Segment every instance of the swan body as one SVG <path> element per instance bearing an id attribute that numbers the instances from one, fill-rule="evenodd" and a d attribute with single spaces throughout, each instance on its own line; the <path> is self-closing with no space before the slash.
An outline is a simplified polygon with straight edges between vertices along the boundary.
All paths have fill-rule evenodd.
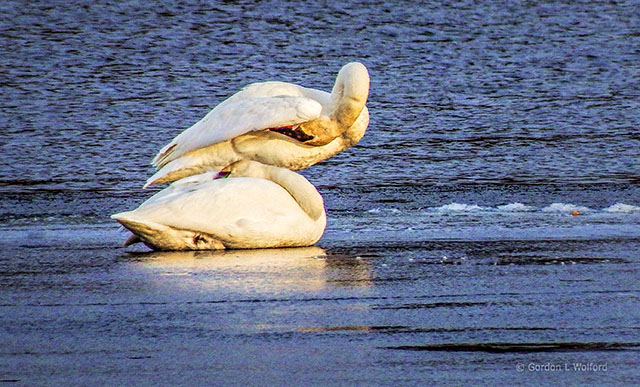
<path id="1" fill-rule="evenodd" d="M 252 161 L 240 160 L 219 173 L 207 173 L 177 181 L 150 198 L 135 210 L 111 215 L 124 226 L 135 234 L 124 245 L 141 242 L 157 250 L 194 250 L 291 247 L 296 246 L 309 246 L 320 240 L 326 225 L 326 216 L 322 197 L 311 183 L 302 176 L 286 169 L 267 165 Z M 231 178 L 218 178 L 222 174 Z"/>
<path id="2" fill-rule="evenodd" d="M 345 65 L 339 72 L 331 94 L 322 91 L 283 82 L 265 82 L 251 84 L 218 105 L 201 120 L 180 134 L 158 152 L 151 164 L 159 170 L 146 182 L 145 187 L 171 182 L 189 176 L 213 170 L 217 171 L 239 160 L 251 160 L 293 170 L 301 170 L 332 156 L 356 144 L 364 134 L 369 122 L 369 114 L 365 105 L 369 89 L 369 77 L 366 67 L 360 63 L 354 62 Z"/>

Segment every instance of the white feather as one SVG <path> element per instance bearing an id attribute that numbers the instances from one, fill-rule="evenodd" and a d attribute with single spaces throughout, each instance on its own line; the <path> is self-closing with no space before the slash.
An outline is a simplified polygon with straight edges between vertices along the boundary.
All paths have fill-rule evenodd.
<path id="1" fill-rule="evenodd" d="M 258 174 L 271 167 L 270 179 L 255 177 L 238 177 L 223 179 L 214 179 L 211 173 L 194 176 L 178 181 L 150 198 L 135 210 L 111 215 L 146 243 L 157 248 L 170 250 L 236 248 L 262 248 L 312 245 L 321 237 L 327 222 L 322 198 L 313 185 L 302 176 L 285 169 L 267 166 L 250 161 L 250 174 Z"/>
<path id="2" fill-rule="evenodd" d="M 263 97 L 237 98 L 231 102 L 227 101 L 210 112 L 202 119 L 179 135 L 161 150 L 153 161 L 155 165 L 162 166 L 191 151 L 229 140 L 248 132 L 299 124 L 319 117 L 322 110 L 322 105 L 313 99 L 303 97 L 281 96 Z"/>
<path id="3" fill-rule="evenodd" d="M 162 149 L 153 159 L 152 164 L 158 171 L 146 182 L 145 187 L 169 182 L 210 170 L 218 170 L 239 160 L 250 160 L 295 170 L 304 169 L 352 146 L 363 136 L 369 121 L 368 111 L 365 106 L 369 87 L 369 77 L 365 66 L 357 62 L 347 64 L 340 70 L 331 94 L 323 91 L 304 87 L 289 83 L 272 81 L 250 84 L 218 105 L 202 119 L 179 135 Z M 266 129 L 300 124 L 312 139 L 302 142 Z M 361 111 L 358 117 L 349 114 L 354 111 Z M 343 115 L 337 120 L 337 114 Z"/>

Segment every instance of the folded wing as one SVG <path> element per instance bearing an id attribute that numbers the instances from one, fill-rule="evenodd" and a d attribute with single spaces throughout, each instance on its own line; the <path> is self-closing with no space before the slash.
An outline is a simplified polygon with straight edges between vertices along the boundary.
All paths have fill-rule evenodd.
<path id="1" fill-rule="evenodd" d="M 322 105 L 314 99 L 301 96 L 278 95 L 280 96 L 236 98 L 232 97 L 219 105 L 198 122 L 180 134 L 164 147 L 160 151 L 153 160 L 152 165 L 159 168 L 191 151 L 226 141 L 249 132 L 300 124 L 318 118 L 322 110 Z"/>

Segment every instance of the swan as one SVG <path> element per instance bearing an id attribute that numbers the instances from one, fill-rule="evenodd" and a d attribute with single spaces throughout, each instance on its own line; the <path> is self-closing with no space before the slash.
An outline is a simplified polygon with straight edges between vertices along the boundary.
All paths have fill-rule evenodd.
<path id="1" fill-rule="evenodd" d="M 362 138 L 369 123 L 369 115 L 366 105 L 369 89 L 369 76 L 366 67 L 357 61 L 343 66 L 339 72 L 331 93 L 283 82 L 270 81 L 250 84 L 218 105 L 199 121 L 176 137 L 159 151 L 151 163 L 158 171 L 146 181 L 145 187 L 167 183 L 189 176 L 212 170 L 216 171 L 237 161 L 245 159 L 294 170 L 301 170 L 330 157 L 354 145 Z"/>
<path id="2" fill-rule="evenodd" d="M 155 194 L 133 211 L 119 213 L 110 216 L 135 234 L 125 242 L 124 247 L 139 241 L 156 250 L 195 250 L 265 248 L 309 246 L 317 242 L 323 234 L 326 224 L 326 216 L 322 196 L 305 177 L 287 169 L 263 164 L 254 161 L 240 160 L 216 173 L 209 172 L 177 181 Z"/>

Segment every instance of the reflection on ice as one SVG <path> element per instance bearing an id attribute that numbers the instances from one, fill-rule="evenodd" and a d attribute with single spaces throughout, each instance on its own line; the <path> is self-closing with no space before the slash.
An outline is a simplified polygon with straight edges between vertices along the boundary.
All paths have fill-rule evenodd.
<path id="1" fill-rule="evenodd" d="M 199 290 L 219 290 L 228 292 L 253 293 L 275 293 L 305 291 L 317 291 L 333 286 L 366 286 L 370 284 L 371 270 L 367 262 L 356 259 L 334 259 L 321 247 L 311 247 L 272 249 L 203 251 L 153 252 L 135 255 L 136 259 L 130 262 L 136 269 L 145 271 L 155 276 L 155 282 L 169 284 L 178 288 L 193 288 Z"/>

